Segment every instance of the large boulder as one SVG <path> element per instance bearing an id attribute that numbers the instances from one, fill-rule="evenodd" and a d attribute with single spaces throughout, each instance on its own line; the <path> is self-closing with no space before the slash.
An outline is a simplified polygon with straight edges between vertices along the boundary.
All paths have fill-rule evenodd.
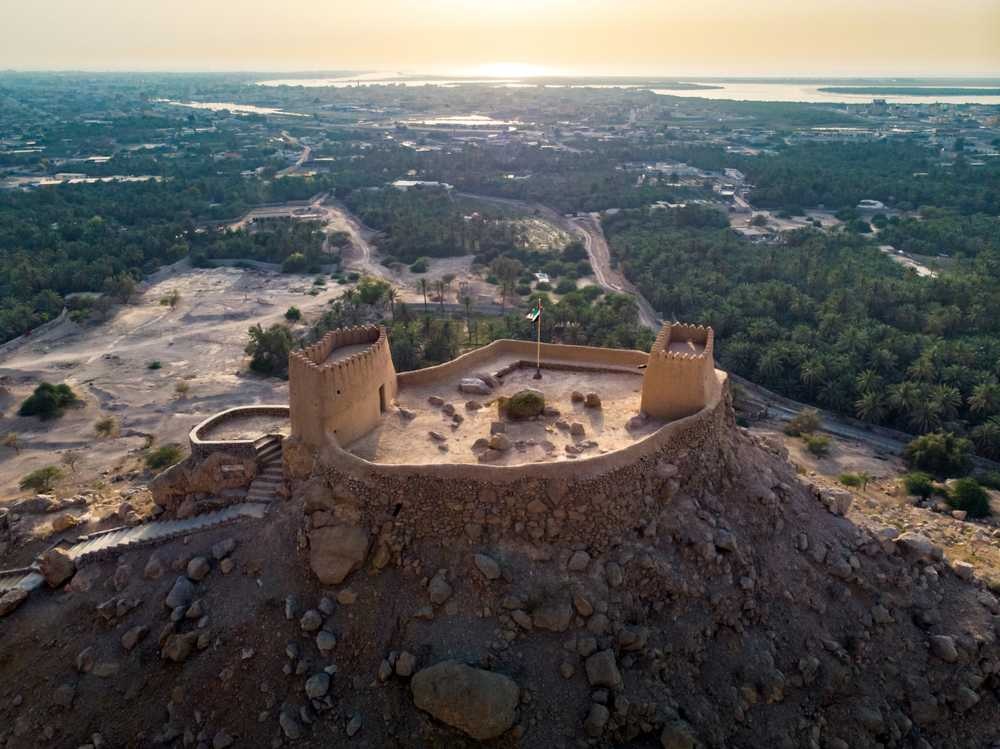
<path id="1" fill-rule="evenodd" d="M 415 705 L 439 720 L 462 731 L 472 738 L 483 741 L 498 737 L 510 729 L 515 720 L 515 710 L 519 701 L 519 687 L 514 681 L 503 675 L 471 667 L 456 661 L 443 661 L 420 671 L 410 680 Z"/>
<path id="2" fill-rule="evenodd" d="M 47 551 L 39 557 L 39 569 L 49 587 L 55 588 L 60 586 L 72 577 L 76 571 L 76 564 L 65 549 L 56 547 Z"/>
<path id="3" fill-rule="evenodd" d="M 255 459 L 217 451 L 199 462 L 190 457 L 164 470 L 150 481 L 149 486 L 154 502 L 159 506 L 167 510 L 175 510 L 188 495 L 197 493 L 216 494 L 226 489 L 236 489 L 248 486 L 256 475 L 257 464 Z"/>
<path id="4" fill-rule="evenodd" d="M 19 588 L 15 588 L 6 592 L 0 596 L 0 617 L 5 616 L 13 611 L 25 601 L 29 595 L 28 591 Z"/>
<path id="5" fill-rule="evenodd" d="M 492 387 L 481 379 L 477 377 L 469 377 L 460 379 L 459 387 L 459 391 L 467 394 L 484 395 L 489 395 L 492 391 Z"/>
<path id="6" fill-rule="evenodd" d="M 532 389 L 525 389 L 513 394 L 506 402 L 506 413 L 509 418 L 516 419 L 526 419 L 541 415 L 545 406 L 545 400 L 542 392 Z"/>
<path id="7" fill-rule="evenodd" d="M 370 545 L 370 536 L 367 530 L 359 526 L 342 524 L 322 527 L 311 531 L 309 535 L 310 547 L 310 565 L 320 582 L 327 586 L 341 583 L 350 574 L 362 566 L 366 558 Z"/>

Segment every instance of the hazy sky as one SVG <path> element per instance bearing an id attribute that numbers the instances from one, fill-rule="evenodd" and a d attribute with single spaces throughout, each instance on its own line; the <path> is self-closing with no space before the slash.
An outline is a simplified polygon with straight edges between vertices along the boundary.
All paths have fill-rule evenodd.
<path id="1" fill-rule="evenodd" d="M 124 70 L 303 70 L 371 69 L 414 72 L 506 73 L 509 63 L 527 67 L 514 70 L 619 74 L 814 75 L 837 74 L 1000 74 L 1000 0 L 351 0 L 0 0 L 0 13 L 5 29 L 0 47 L 0 68 Z"/>

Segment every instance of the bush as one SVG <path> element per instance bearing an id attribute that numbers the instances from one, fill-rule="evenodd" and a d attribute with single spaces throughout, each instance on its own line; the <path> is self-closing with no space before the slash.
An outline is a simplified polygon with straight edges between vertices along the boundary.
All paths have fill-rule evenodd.
<path id="1" fill-rule="evenodd" d="M 807 450 L 815 456 L 819 457 L 823 457 L 829 454 L 831 446 L 831 442 L 830 438 L 824 435 L 808 434 L 803 436 Z"/>
<path id="2" fill-rule="evenodd" d="M 929 497 L 934 493 L 935 489 L 932 478 L 929 474 L 919 471 L 915 471 L 904 475 L 903 482 L 904 487 L 908 495 L 921 497 L 925 499 Z"/>
<path id="3" fill-rule="evenodd" d="M 20 490 L 30 490 L 38 492 L 46 492 L 51 491 L 57 481 L 58 481 L 64 476 L 62 470 L 56 466 L 51 465 L 33 471 L 22 478 L 19 483 Z"/>
<path id="4" fill-rule="evenodd" d="M 839 476 L 839 480 L 843 485 L 854 488 L 861 487 L 863 483 L 862 479 L 858 474 L 852 473 L 844 473 Z"/>
<path id="5" fill-rule="evenodd" d="M 276 323 L 267 329 L 258 324 L 249 329 L 248 334 L 250 339 L 245 349 L 246 353 L 252 357 L 250 367 L 254 371 L 265 375 L 286 376 L 288 369 L 288 356 L 292 348 L 294 341 L 292 334 L 288 327 Z"/>
<path id="6" fill-rule="evenodd" d="M 973 445 L 969 439 L 958 437 L 952 433 L 939 432 L 920 436 L 911 441 L 904 449 L 904 459 L 911 468 L 927 472 L 939 477 L 961 476 L 968 473 L 972 464 Z"/>
<path id="7" fill-rule="evenodd" d="M 535 390 L 522 390 L 512 395 L 505 403 L 505 411 L 507 416 L 513 419 L 521 419 L 530 418 L 541 414 L 545 405 L 544 396 L 539 392 Z"/>
<path id="8" fill-rule="evenodd" d="M 297 252 L 286 257 L 282 264 L 282 272 L 287 273 L 304 273 L 308 267 L 308 261 L 304 254 Z"/>
<path id="9" fill-rule="evenodd" d="M 36 416 L 44 420 L 62 416 L 66 408 L 82 403 L 67 384 L 54 385 L 44 382 L 37 386 L 34 392 L 21 404 L 18 414 L 24 416 Z"/>
<path id="10" fill-rule="evenodd" d="M 562 295 L 574 292 L 576 289 L 576 285 L 574 281 L 567 278 L 560 280 L 555 289 L 556 293 Z"/>
<path id="11" fill-rule="evenodd" d="M 427 258 L 421 256 L 409 266 L 409 270 L 414 273 L 422 274 L 427 272 L 429 267 L 429 262 Z"/>
<path id="12" fill-rule="evenodd" d="M 149 451 L 145 457 L 145 464 L 148 469 L 155 470 L 159 470 L 178 463 L 182 457 L 182 451 L 180 446 L 174 443 L 170 443 Z"/>
<path id="13" fill-rule="evenodd" d="M 820 428 L 821 422 L 817 409 L 804 409 L 786 424 L 784 430 L 787 435 L 796 437 L 815 432 Z"/>
<path id="14" fill-rule="evenodd" d="M 1000 472 L 996 471 L 990 471 L 978 474 L 974 477 L 981 485 L 996 490 L 1000 490 Z"/>
<path id="15" fill-rule="evenodd" d="M 519 284 L 515 289 L 515 293 L 519 296 L 527 296 L 532 293 L 531 287 L 525 284 Z"/>
<path id="16" fill-rule="evenodd" d="M 984 517 L 990 514 L 989 498 L 986 492 L 977 481 L 971 478 L 962 478 L 954 482 L 950 489 L 948 496 L 948 502 L 954 509 L 966 511 L 969 517 Z"/>
<path id="17" fill-rule="evenodd" d="M 153 360 L 147 364 L 147 369 L 152 370 L 158 370 L 162 368 L 162 363 L 158 360 Z"/>
<path id="18" fill-rule="evenodd" d="M 353 271 L 347 273 L 347 280 L 350 282 L 357 282 L 360 278 L 360 273 Z"/>
<path id="19" fill-rule="evenodd" d="M 99 419 L 95 422 L 95 432 L 98 436 L 105 437 L 109 437 L 115 435 L 118 431 L 118 421 L 112 416 L 106 416 Z"/>
<path id="20" fill-rule="evenodd" d="M 294 322 L 301 320 L 302 314 L 300 310 L 295 306 L 290 306 L 286 311 L 284 315 L 285 319 Z"/>
<path id="21" fill-rule="evenodd" d="M 552 287 L 550 283 L 546 282 L 538 282 L 535 287 L 537 291 L 551 291 Z"/>

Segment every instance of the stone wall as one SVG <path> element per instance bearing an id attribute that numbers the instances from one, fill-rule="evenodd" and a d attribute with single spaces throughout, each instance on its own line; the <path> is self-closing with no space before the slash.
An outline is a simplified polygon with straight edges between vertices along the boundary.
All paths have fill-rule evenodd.
<path id="1" fill-rule="evenodd" d="M 193 464 L 197 464 L 216 452 L 221 452 L 242 460 L 256 460 L 255 440 L 211 440 L 206 437 L 212 429 L 228 421 L 257 416 L 289 416 L 289 407 L 281 405 L 258 405 L 231 408 L 213 415 L 196 425 L 189 433 L 189 439 L 191 451 L 190 458 Z"/>
<path id="2" fill-rule="evenodd" d="M 332 506 L 350 504 L 359 524 L 393 548 L 405 539 L 428 538 L 480 537 L 484 533 L 523 537 L 534 542 L 557 539 L 580 543 L 602 550 L 642 524 L 645 503 L 677 490 L 682 482 L 719 480 L 715 467 L 723 463 L 734 424 L 727 376 L 718 371 L 710 403 L 698 413 L 670 423 L 640 442 L 616 452 L 577 461 L 509 466 L 471 464 L 397 465 L 373 464 L 332 445 L 319 452 L 315 465 L 301 459 L 303 451 L 294 445 L 285 452 L 291 474 L 321 476 L 325 489 L 316 486 L 314 477 L 306 488 L 307 495 L 328 491 Z"/>
<path id="3" fill-rule="evenodd" d="M 331 331 L 319 342 L 289 356 L 289 396 L 292 436 L 311 446 L 320 447 L 333 441 L 337 444 L 347 445 L 370 431 L 378 422 L 383 412 L 396 397 L 397 381 L 386 332 L 383 327 L 363 326 Z M 338 361 L 328 361 L 334 351 L 341 347 L 367 344 L 367 349 Z"/>

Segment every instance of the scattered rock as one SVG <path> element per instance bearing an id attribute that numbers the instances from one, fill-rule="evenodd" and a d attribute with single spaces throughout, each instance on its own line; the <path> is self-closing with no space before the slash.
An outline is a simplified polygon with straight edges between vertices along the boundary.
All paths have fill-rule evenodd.
<path id="1" fill-rule="evenodd" d="M 212 746 L 213 749 L 227 749 L 233 745 L 234 741 L 233 737 L 228 734 L 224 729 L 220 729 L 214 736 Z"/>
<path id="2" fill-rule="evenodd" d="M 327 653 L 333 650 L 337 643 L 337 639 L 334 633 L 324 630 L 320 630 L 316 636 L 316 644 L 318 649 L 323 653 Z"/>
<path id="3" fill-rule="evenodd" d="M 572 422 L 569 429 L 572 436 L 577 436 L 581 437 L 586 435 L 586 430 L 583 424 L 579 422 Z"/>
<path id="4" fill-rule="evenodd" d="M 488 447 L 499 452 L 508 452 L 511 448 L 511 442 L 507 435 L 502 433 L 498 433 L 493 435 L 489 440 Z"/>
<path id="5" fill-rule="evenodd" d="M 955 641 L 952 637 L 943 635 L 938 635 L 930 637 L 930 645 L 932 654 L 945 662 L 952 663 L 958 661 L 958 652 L 956 646 Z"/>
<path id="6" fill-rule="evenodd" d="M 183 634 L 175 633 L 168 636 L 161 650 L 161 658 L 179 663 L 185 661 L 191 654 L 194 650 L 198 639 L 198 632 L 191 632 Z"/>
<path id="7" fill-rule="evenodd" d="M 571 400 L 573 403 L 584 402 L 586 397 L 581 392 L 577 391 L 573 391 L 571 394 Z"/>
<path id="8" fill-rule="evenodd" d="M 69 513 L 61 513 L 53 518 L 51 522 L 51 527 L 53 532 L 58 533 L 65 531 L 76 526 L 79 522 L 76 517 Z"/>
<path id="9" fill-rule="evenodd" d="M 361 715 L 359 713 L 355 713 L 348 722 L 345 730 L 348 737 L 352 737 L 357 734 L 360 730 L 363 724 Z"/>
<path id="10" fill-rule="evenodd" d="M 323 671 L 315 674 L 305 681 L 305 693 L 311 699 L 319 699 L 325 696 L 329 690 L 330 684 L 330 675 Z"/>
<path id="11" fill-rule="evenodd" d="M 501 575 L 501 571 L 498 563 L 490 557 L 484 554 L 476 554 L 473 559 L 475 565 L 482 575 L 488 580 L 497 580 Z"/>
<path id="12" fill-rule="evenodd" d="M 600 409 L 602 406 L 601 398 L 596 392 L 590 392 L 585 395 L 584 403 L 586 407 Z"/>
<path id="13" fill-rule="evenodd" d="M 445 403 L 444 399 L 438 396 L 433 395 L 428 397 L 428 402 L 431 406 L 440 407 Z"/>
<path id="14" fill-rule="evenodd" d="M 322 584 L 335 585 L 342 583 L 347 576 L 362 566 L 367 556 L 370 544 L 369 534 L 364 528 L 352 525 L 335 525 L 312 530 L 309 535 L 310 547 L 310 563 L 313 571 Z"/>
<path id="15" fill-rule="evenodd" d="M 293 741 L 301 738 L 303 734 L 303 728 L 294 715 L 284 709 L 280 714 L 279 719 L 279 724 L 286 738 Z"/>
<path id="16" fill-rule="evenodd" d="M 75 574 L 76 566 L 66 549 L 56 547 L 48 550 L 39 557 L 39 569 L 49 587 L 54 588 L 61 586 Z"/>
<path id="17" fill-rule="evenodd" d="M 694 737 L 690 727 L 684 720 L 677 719 L 667 723 L 661 734 L 660 741 L 662 749 L 694 749 L 699 745 Z"/>
<path id="18" fill-rule="evenodd" d="M 399 676 L 405 678 L 409 678 L 415 671 L 417 660 L 416 656 L 404 650 L 398 657 L 395 664 L 395 673 Z"/>
<path id="19" fill-rule="evenodd" d="M 964 580 L 970 580 L 974 577 L 975 570 L 974 566 L 964 561 L 956 561 L 952 564 L 952 568 L 958 577 Z"/>
<path id="20" fill-rule="evenodd" d="M 943 555 L 941 548 L 935 545 L 925 536 L 921 534 L 909 531 L 901 534 L 895 538 L 896 545 L 900 548 L 911 558 L 915 560 L 932 561 L 941 559 Z"/>
<path id="21" fill-rule="evenodd" d="M 95 661 L 95 653 L 94 648 L 90 646 L 81 651 L 77 656 L 75 660 L 75 667 L 79 673 L 90 673 L 93 669 Z"/>
<path id="22" fill-rule="evenodd" d="M 564 600 L 546 601 L 532 612 L 532 622 L 534 627 L 556 632 L 562 632 L 568 628 L 573 616 L 573 609 L 569 601 Z"/>
<path id="23" fill-rule="evenodd" d="M 428 586 L 428 591 L 431 602 L 436 605 L 442 604 L 451 597 L 453 590 L 443 573 L 439 572 L 431 580 Z"/>
<path id="24" fill-rule="evenodd" d="M 29 593 L 25 590 L 19 588 L 15 588 L 6 592 L 0 596 L 0 617 L 5 616 L 12 612 L 22 604 L 29 597 Z"/>
<path id="25" fill-rule="evenodd" d="M 215 559 L 220 561 L 230 555 L 236 549 L 236 540 L 232 538 L 228 538 L 215 544 L 212 548 L 212 554 Z"/>
<path id="26" fill-rule="evenodd" d="M 585 668 L 590 685 L 604 687 L 618 687 L 622 681 L 613 650 L 604 650 L 591 655 L 585 662 Z"/>
<path id="27" fill-rule="evenodd" d="M 610 711 L 602 704 L 592 703 L 587 717 L 584 723 L 584 728 L 588 736 L 595 738 L 601 736 L 610 717 Z"/>
<path id="28" fill-rule="evenodd" d="M 471 667 L 455 661 L 445 661 L 419 671 L 410 682 L 415 706 L 429 713 L 434 717 L 478 740 L 485 741 L 498 737 L 511 728 L 515 719 L 515 711 L 519 701 L 519 688 L 514 681 L 503 675 Z"/>
<path id="29" fill-rule="evenodd" d="M 323 620 L 322 614 L 318 611 L 314 609 L 310 609 L 303 615 L 300 621 L 300 626 L 303 632 L 312 632 L 317 630 L 322 626 Z"/>
<path id="30" fill-rule="evenodd" d="M 149 630 L 147 626 L 140 625 L 131 628 L 124 633 L 121 638 L 121 645 L 126 652 L 133 650 L 140 641 L 148 634 Z"/>
<path id="31" fill-rule="evenodd" d="M 336 596 L 337 602 L 343 605 L 353 605 L 357 600 L 358 596 L 356 592 L 349 588 L 346 588 L 339 591 Z"/>
<path id="32" fill-rule="evenodd" d="M 144 568 L 143 577 L 147 580 L 159 580 L 166 571 L 166 566 L 158 554 L 154 552 L 149 558 Z"/>
<path id="33" fill-rule="evenodd" d="M 431 440 L 438 442 L 447 442 L 447 437 L 439 432 L 433 431 L 429 431 L 428 434 Z"/>
<path id="34" fill-rule="evenodd" d="M 568 562 L 568 570 L 575 572 L 582 572 L 586 570 L 591 560 L 590 556 L 586 551 L 578 550 L 571 556 Z"/>
<path id="35" fill-rule="evenodd" d="M 492 388 L 485 382 L 478 378 L 470 378 L 461 378 L 458 388 L 460 392 L 477 395 L 488 395 L 492 392 Z"/>
<path id="36" fill-rule="evenodd" d="M 207 559 L 204 557 L 199 556 L 190 560 L 187 566 L 186 571 L 187 577 L 196 582 L 203 580 L 209 573 L 211 569 Z"/>
<path id="37" fill-rule="evenodd" d="M 74 684 L 70 683 L 63 683 L 53 691 L 53 703 L 59 706 L 66 708 L 71 707 L 76 694 L 76 688 Z"/>
<path id="38" fill-rule="evenodd" d="M 176 578 L 175 582 L 164 601 L 164 606 L 168 609 L 174 610 L 178 607 L 187 607 L 192 601 L 194 594 L 194 586 L 189 578 L 182 576 Z"/>

